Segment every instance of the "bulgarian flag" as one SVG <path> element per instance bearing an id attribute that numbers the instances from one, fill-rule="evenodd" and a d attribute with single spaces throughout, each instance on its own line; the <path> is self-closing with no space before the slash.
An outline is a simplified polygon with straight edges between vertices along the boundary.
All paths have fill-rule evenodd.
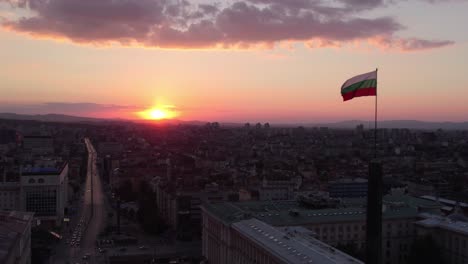
<path id="1" fill-rule="evenodd" d="M 377 70 L 374 71 L 370 72 L 364 74 L 358 75 L 349 79 L 342 85 L 341 89 L 341 93 L 344 101 L 350 100 L 355 97 L 368 96 L 377 96 Z"/>

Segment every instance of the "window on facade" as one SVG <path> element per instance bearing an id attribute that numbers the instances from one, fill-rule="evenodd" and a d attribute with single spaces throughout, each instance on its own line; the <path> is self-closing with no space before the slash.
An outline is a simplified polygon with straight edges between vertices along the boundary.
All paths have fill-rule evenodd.
<path id="1" fill-rule="evenodd" d="M 48 189 L 49 190 L 39 189 L 34 189 L 26 191 L 26 211 L 34 211 L 36 216 L 51 216 L 56 214 L 56 204 L 57 200 L 56 191 Z"/>
<path id="2" fill-rule="evenodd" d="M 43 178 L 39 178 L 38 181 L 38 183 L 44 183 L 44 179 Z"/>
<path id="3" fill-rule="evenodd" d="M 29 179 L 28 183 L 33 184 L 31 183 L 35 183 L 35 181 L 32 177 L 31 179 Z"/>

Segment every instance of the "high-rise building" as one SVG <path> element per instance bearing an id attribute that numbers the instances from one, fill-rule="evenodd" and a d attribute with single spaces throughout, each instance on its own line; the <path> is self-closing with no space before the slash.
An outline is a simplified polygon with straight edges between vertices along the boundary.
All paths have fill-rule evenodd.
<path id="1" fill-rule="evenodd" d="M 64 217 L 64 212 L 68 199 L 67 193 L 68 185 L 68 163 L 66 162 L 53 167 L 42 168 L 40 167 L 27 167 L 23 168 L 21 178 L 20 202 L 22 210 L 35 213 L 35 218 L 41 221 L 42 224 L 49 225 L 61 225 Z"/>

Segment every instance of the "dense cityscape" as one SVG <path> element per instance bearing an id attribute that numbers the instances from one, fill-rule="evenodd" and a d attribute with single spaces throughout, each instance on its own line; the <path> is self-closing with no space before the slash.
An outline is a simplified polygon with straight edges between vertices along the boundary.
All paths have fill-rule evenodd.
<path id="1" fill-rule="evenodd" d="M 0 264 L 468 264 L 468 62 L 468 37 L 462 25 L 468 25 L 468 0 L 0 0 Z"/>
<path id="2" fill-rule="evenodd" d="M 18 263 L 364 263 L 366 247 L 366 198 L 368 190 L 368 165 L 373 156 L 374 130 L 358 125 L 354 130 L 323 127 L 282 127 L 266 124 L 223 125 L 215 122 L 201 125 L 185 124 L 155 124 L 115 121 L 66 123 L 19 120 L 0 120 L 0 263 Z M 446 130 L 413 130 L 403 129 L 378 129 L 378 158 L 383 168 L 382 243 L 382 263 L 468 263 L 468 191 L 467 187 L 468 131 Z"/>

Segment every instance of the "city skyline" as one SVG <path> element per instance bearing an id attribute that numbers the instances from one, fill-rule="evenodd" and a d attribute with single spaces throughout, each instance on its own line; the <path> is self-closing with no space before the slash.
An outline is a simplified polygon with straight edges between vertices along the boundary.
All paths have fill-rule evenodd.
<path id="1" fill-rule="evenodd" d="M 269 122 L 276 123 L 329 122 L 345 120 L 373 120 L 374 98 L 361 98 L 345 103 L 341 102 L 340 87 L 347 78 L 379 68 L 378 84 L 379 96 L 379 120 L 415 119 L 425 121 L 465 121 L 468 78 L 464 72 L 464 59 L 468 52 L 468 36 L 459 33 L 459 26 L 468 22 L 464 15 L 468 9 L 468 1 L 288 1 L 256 0 L 211 2 L 207 1 L 123 1 L 118 4 L 106 0 L 94 5 L 92 1 L 77 2 L 56 0 L 47 2 L 2 0 L 0 4 L 2 57 L 4 62 L 0 68 L 0 112 L 13 112 L 21 114 L 43 114 L 52 113 L 94 117 L 134 119 L 139 117 L 137 113 L 156 107 L 177 112 L 177 119 L 230 122 Z M 86 21 L 93 21 L 97 26 L 93 28 Z"/>

